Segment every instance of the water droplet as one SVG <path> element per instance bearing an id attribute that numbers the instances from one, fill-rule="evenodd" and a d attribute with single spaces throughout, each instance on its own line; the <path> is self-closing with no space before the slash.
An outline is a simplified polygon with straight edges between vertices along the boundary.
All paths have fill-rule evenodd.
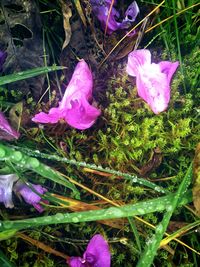
<path id="1" fill-rule="evenodd" d="M 140 213 L 138 214 L 144 214 L 145 213 L 144 209 L 140 208 L 139 208 L 136 210 Z"/>
<path id="2" fill-rule="evenodd" d="M 134 183 L 135 183 L 139 180 L 137 178 L 133 178 L 132 181 Z"/>
<path id="3" fill-rule="evenodd" d="M 157 232 L 160 233 L 163 231 L 163 226 L 160 224 L 159 224 L 156 229 Z"/>
<path id="4" fill-rule="evenodd" d="M 11 157 L 14 161 L 21 161 L 21 160 L 23 156 L 21 152 L 20 151 L 17 151 L 13 152 L 13 153 Z"/>
<path id="5" fill-rule="evenodd" d="M 7 221 L 3 223 L 3 225 L 5 229 L 9 229 L 12 228 L 13 224 L 13 222 L 9 221 Z"/>
<path id="6" fill-rule="evenodd" d="M 35 168 L 39 167 L 40 163 L 36 158 L 29 158 L 27 163 L 33 168 Z"/>
<path id="7" fill-rule="evenodd" d="M 64 219 L 64 215 L 61 213 L 57 213 L 56 215 L 56 219 L 59 220 L 63 220 Z"/>
<path id="8" fill-rule="evenodd" d="M 73 223 L 78 223 L 79 221 L 80 220 L 76 217 L 73 217 L 72 220 Z"/>

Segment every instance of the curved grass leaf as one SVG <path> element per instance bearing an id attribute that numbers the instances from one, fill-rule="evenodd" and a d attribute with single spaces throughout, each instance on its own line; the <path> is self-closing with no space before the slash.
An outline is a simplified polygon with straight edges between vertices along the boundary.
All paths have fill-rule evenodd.
<path id="1" fill-rule="evenodd" d="M 16 267 L 13 265 L 14 264 L 10 262 L 1 250 L 0 251 L 0 266 L 3 267 Z"/>
<path id="2" fill-rule="evenodd" d="M 192 164 L 191 164 L 183 180 L 178 189 L 177 193 L 174 194 L 174 198 L 170 200 L 172 201 L 166 206 L 166 213 L 165 213 L 162 221 L 158 225 L 156 228 L 155 233 L 148 241 L 145 249 L 137 265 L 137 267 L 147 267 L 152 265 L 155 256 L 158 248 L 159 248 L 160 243 L 169 223 L 171 217 L 174 211 L 179 204 L 179 203 L 183 201 L 185 197 L 185 193 L 191 181 L 192 177 Z"/>
<path id="3" fill-rule="evenodd" d="M 18 149 L 31 156 L 38 157 L 55 161 L 68 163 L 68 164 L 77 166 L 78 167 L 82 167 L 91 169 L 111 174 L 119 177 L 123 177 L 124 179 L 128 180 L 133 183 L 137 183 L 141 185 L 141 186 L 145 186 L 154 190 L 160 193 L 169 193 L 166 189 L 160 186 L 159 186 L 152 182 L 147 180 L 147 179 L 140 178 L 135 175 L 125 173 L 108 168 L 103 168 L 102 166 L 98 166 L 94 164 L 87 164 L 89 163 L 69 159 L 64 157 L 60 157 L 56 155 L 51 155 L 28 149 L 29 148 L 25 148 L 13 146 L 11 147 Z"/>
<path id="4" fill-rule="evenodd" d="M 12 221 L 2 221 L 0 224 L 0 231 L 3 231 L 11 229 L 15 229 L 20 230 L 29 228 L 34 227 L 38 227 L 44 225 L 56 224 L 71 223 L 87 222 L 92 221 L 105 220 L 119 218 L 125 218 L 129 217 L 142 215 L 154 212 L 159 212 L 164 210 L 168 208 L 174 200 L 176 194 L 170 194 L 163 197 L 152 199 L 153 200 L 144 201 L 131 205 L 126 205 L 119 207 L 111 207 L 106 209 L 96 210 L 91 210 L 82 212 L 66 213 L 58 213 L 54 215 L 50 216 L 45 216 L 28 219 Z M 185 193 L 183 198 L 178 202 L 179 206 L 184 205 L 192 201 L 192 195 L 191 190 Z"/>
<path id="5" fill-rule="evenodd" d="M 0 161 L 4 161 L 6 160 L 11 162 L 18 168 L 23 170 L 30 170 L 46 178 L 64 186 L 72 190 L 76 198 L 80 198 L 80 196 L 79 192 L 75 186 L 75 185 L 68 181 L 55 170 L 50 167 L 49 166 L 42 163 L 37 159 L 33 157 L 28 156 L 23 153 L 19 151 L 17 151 L 9 147 L 2 144 L 0 144 Z"/>
<path id="6" fill-rule="evenodd" d="M 22 71 L 17 73 L 12 74 L 0 77 L 0 85 L 3 85 L 25 79 L 30 78 L 47 73 L 53 71 L 55 71 L 65 69 L 65 67 L 53 65 L 54 66 L 48 67 L 42 67 L 31 69 L 26 71 Z"/>

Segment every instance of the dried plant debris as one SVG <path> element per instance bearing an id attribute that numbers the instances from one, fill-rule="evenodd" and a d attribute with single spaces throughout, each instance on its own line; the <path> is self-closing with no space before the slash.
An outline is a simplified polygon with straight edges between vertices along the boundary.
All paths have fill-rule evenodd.
<path id="1" fill-rule="evenodd" d="M 38 9 L 35 1 L 27 0 L 24 1 L 20 0 L 2 0 L 0 8 L 1 8 L 0 17 L 0 48 L 4 51 L 6 51 L 8 55 L 5 63 L 3 69 L 4 74 L 10 74 L 34 68 L 43 66 L 43 53 L 42 26 Z M 14 90 L 20 92 L 24 96 L 30 93 L 36 100 L 41 94 L 42 87 L 44 82 L 44 76 L 33 78 L 27 80 L 9 84 L 8 87 L 9 90 Z"/>
<path id="2" fill-rule="evenodd" d="M 193 166 L 194 179 L 193 192 L 193 202 L 198 215 L 200 216 L 200 142 L 197 146 L 195 153 L 194 161 Z"/>

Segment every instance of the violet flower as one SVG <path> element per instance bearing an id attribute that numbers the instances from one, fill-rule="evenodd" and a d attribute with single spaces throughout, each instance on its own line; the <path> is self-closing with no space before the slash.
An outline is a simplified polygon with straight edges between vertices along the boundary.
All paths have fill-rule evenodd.
<path id="1" fill-rule="evenodd" d="M 139 9 L 137 4 L 136 1 L 134 1 L 130 4 L 125 13 L 125 18 L 121 21 L 123 22 L 119 22 L 120 16 L 119 12 L 118 12 L 114 6 L 112 7 L 109 18 L 107 26 L 107 32 L 108 34 L 112 34 L 112 32 L 117 30 L 120 29 L 126 29 L 130 27 L 132 22 L 134 22 L 139 12 Z M 93 12 L 100 22 L 103 29 L 105 30 L 110 7 L 112 0 L 90 0 L 92 7 Z M 115 0 L 113 5 L 116 5 L 116 0 Z"/>
<path id="2" fill-rule="evenodd" d="M 35 194 L 37 193 L 34 193 L 30 186 L 29 188 L 25 183 L 23 183 L 20 181 L 19 181 L 15 184 L 14 189 L 14 190 L 17 195 L 21 195 L 26 203 L 27 203 L 34 206 L 35 209 L 40 212 L 40 213 L 44 211 L 43 207 L 38 203 L 41 201 L 41 197 L 38 195 L 39 194 L 41 195 L 43 195 L 46 191 L 47 193 L 47 189 L 43 187 L 40 185 L 31 184 L 31 185 L 38 194 Z"/>
<path id="3" fill-rule="evenodd" d="M 86 129 L 92 126 L 97 118 L 100 114 L 100 110 L 93 106 L 88 102 L 92 97 L 92 93 L 93 81 L 92 74 L 87 64 L 83 59 L 77 65 L 74 72 L 72 77 L 65 91 L 63 98 L 59 104 L 58 108 L 51 108 L 48 114 L 41 112 L 38 114 L 36 114 L 32 120 L 39 123 L 57 123 L 60 119 L 64 119 L 69 125 L 75 128 L 82 130 Z"/>
<path id="4" fill-rule="evenodd" d="M 12 208 L 14 207 L 12 199 L 12 197 L 13 183 L 17 181 L 18 179 L 17 175 L 15 174 L 10 174 L 6 175 L 0 175 L 0 202 L 3 202 L 6 208 Z"/>
<path id="5" fill-rule="evenodd" d="M 157 64 L 151 62 L 151 54 L 149 50 L 145 49 L 140 49 L 142 50 L 138 50 L 131 52 L 128 56 L 128 61 L 126 70 L 128 74 L 136 78 L 136 84 L 138 95 L 144 100 L 145 100 L 155 114 L 157 114 L 167 109 L 170 98 L 170 84 L 172 77 L 176 70 L 180 62 L 163 61 Z"/>
<path id="6" fill-rule="evenodd" d="M 20 135 L 19 133 L 12 128 L 9 124 L 7 120 L 2 112 L 0 112 L 0 140 L 2 139 L 6 140 L 10 141 L 8 140 L 18 139 Z"/>
<path id="7" fill-rule="evenodd" d="M 104 238 L 99 234 L 96 234 L 90 241 L 84 253 L 82 258 L 80 257 L 71 257 L 68 261 L 69 266 L 72 267 L 110 267 L 111 263 L 111 257 L 108 244 Z"/>
<path id="8" fill-rule="evenodd" d="M 6 57 L 7 57 L 7 53 L 0 50 L 0 72 L 2 70 L 2 66 L 5 61 Z"/>

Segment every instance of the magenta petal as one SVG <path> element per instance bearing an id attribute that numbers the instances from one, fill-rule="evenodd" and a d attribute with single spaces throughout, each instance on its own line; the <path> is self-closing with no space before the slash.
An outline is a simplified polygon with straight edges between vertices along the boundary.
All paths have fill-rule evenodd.
<path id="1" fill-rule="evenodd" d="M 19 138 L 20 134 L 13 129 L 10 125 L 2 112 L 0 112 L 0 140 L 2 139 L 6 140 L 10 140 L 17 139 Z"/>
<path id="2" fill-rule="evenodd" d="M 32 189 L 25 184 L 20 182 L 17 182 L 14 188 L 15 192 L 21 195 L 26 203 L 27 203 L 34 206 L 39 212 L 42 212 L 43 210 L 42 206 L 38 203 L 41 201 L 41 197 L 34 192 L 33 193 Z M 38 194 L 43 195 L 48 190 L 40 185 L 31 184 L 31 185 Z"/>
<path id="3" fill-rule="evenodd" d="M 83 257 L 87 262 L 91 264 L 91 266 L 100 267 L 110 267 L 111 263 L 111 257 L 109 249 L 109 246 L 105 239 L 100 234 L 96 234 L 98 235 L 93 236 L 88 245 Z"/>
<path id="4" fill-rule="evenodd" d="M 125 14 L 125 18 L 124 20 L 130 21 L 134 22 L 139 12 L 139 8 L 136 2 L 137 1 L 133 1 L 129 6 L 126 11 Z"/>
<path id="5" fill-rule="evenodd" d="M 141 67 L 142 67 L 147 64 L 151 64 L 151 54 L 149 50 L 145 49 L 140 49 L 142 50 L 137 50 L 130 53 L 129 53 L 128 57 L 128 61 L 126 69 L 127 73 L 132 76 L 137 76 L 140 72 Z"/>
<path id="6" fill-rule="evenodd" d="M 50 109 L 48 114 L 43 112 L 41 112 L 35 115 L 32 119 L 32 121 L 39 123 L 49 123 L 53 124 L 56 123 L 62 118 L 64 118 L 64 114 L 63 117 L 62 116 L 62 111 L 58 108 L 52 108 Z"/>
<path id="7" fill-rule="evenodd" d="M 161 72 L 166 74 L 169 85 L 170 84 L 172 77 L 179 65 L 179 64 L 178 60 L 177 62 L 163 61 L 158 64 L 160 66 Z"/>
<path id="8" fill-rule="evenodd" d="M 82 130 L 86 129 L 92 126 L 95 122 L 97 118 L 100 115 L 101 111 L 89 104 L 87 100 L 83 97 L 80 99 L 76 99 L 71 101 L 71 105 L 72 105 L 71 109 L 67 110 L 66 114 L 65 119 L 69 125 L 75 128 Z"/>
<path id="9" fill-rule="evenodd" d="M 87 64 L 84 60 L 81 60 L 77 65 L 75 69 L 71 79 L 67 87 L 66 88 L 62 101 L 60 103 L 59 108 L 62 109 L 70 108 L 71 106 L 70 101 L 71 103 L 71 98 L 75 93 L 76 92 L 81 93 L 86 99 L 90 99 L 92 97 L 92 93 L 93 81 L 92 73 Z"/>
<path id="10" fill-rule="evenodd" d="M 68 261 L 69 266 L 72 267 L 87 267 L 87 266 L 84 262 L 84 260 L 80 257 L 70 257 L 70 259 Z"/>

